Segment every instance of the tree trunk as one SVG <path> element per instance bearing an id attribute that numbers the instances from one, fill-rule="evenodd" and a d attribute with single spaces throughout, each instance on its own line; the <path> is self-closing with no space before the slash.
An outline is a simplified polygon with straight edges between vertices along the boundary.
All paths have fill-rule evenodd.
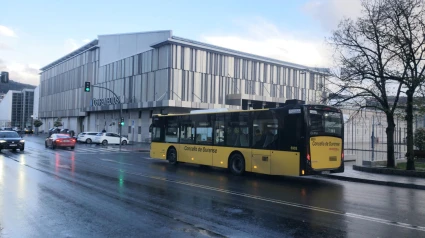
<path id="1" fill-rule="evenodd" d="M 387 121 L 388 125 L 386 129 L 387 139 L 387 167 L 390 168 L 394 168 L 395 166 L 394 138 L 395 124 L 393 115 L 389 114 L 387 114 Z"/>
<path id="2" fill-rule="evenodd" d="M 413 144 L 413 91 L 408 89 L 406 93 L 407 97 L 406 115 L 407 127 L 407 154 L 406 152 L 407 161 L 406 170 L 415 170 Z"/>

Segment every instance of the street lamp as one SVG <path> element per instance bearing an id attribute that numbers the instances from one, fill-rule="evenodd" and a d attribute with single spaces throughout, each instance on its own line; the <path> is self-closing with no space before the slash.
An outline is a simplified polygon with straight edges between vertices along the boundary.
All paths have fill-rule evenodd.
<path id="1" fill-rule="evenodd" d="M 375 123 L 375 115 L 372 115 L 372 133 L 371 138 L 372 142 L 371 140 L 372 156 L 372 161 L 374 161 L 375 147 L 375 126 L 377 125 L 380 126 L 381 124 L 379 121 L 376 125 Z M 375 113 L 376 115 L 376 112 Z"/>

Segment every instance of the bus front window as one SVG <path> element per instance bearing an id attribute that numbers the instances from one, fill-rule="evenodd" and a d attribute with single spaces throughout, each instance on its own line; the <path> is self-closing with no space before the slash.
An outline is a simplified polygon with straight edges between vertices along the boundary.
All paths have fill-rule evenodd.
<path id="1" fill-rule="evenodd" d="M 326 111 L 318 110 L 310 110 L 309 116 L 310 122 L 310 135 L 331 134 L 335 134 L 339 136 L 341 136 L 342 128 L 342 124 L 341 113 L 335 112 Z"/>

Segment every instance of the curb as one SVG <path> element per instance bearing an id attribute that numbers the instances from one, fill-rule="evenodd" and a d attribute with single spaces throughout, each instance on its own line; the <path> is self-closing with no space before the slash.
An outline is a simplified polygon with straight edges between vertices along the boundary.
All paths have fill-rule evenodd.
<path id="1" fill-rule="evenodd" d="M 425 185 L 410 184 L 387 181 L 372 180 L 366 179 L 357 178 L 349 177 L 334 175 L 321 175 L 321 177 L 325 177 L 326 178 L 339 180 L 346 181 L 364 183 L 379 185 L 382 185 L 395 187 L 406 188 L 410 188 L 414 189 L 425 190 Z"/>
<path id="2" fill-rule="evenodd" d="M 425 178 L 425 172 L 421 171 L 411 171 L 395 169 L 383 168 L 369 167 L 353 165 L 353 170 L 377 174 L 382 174 L 393 175 L 410 177 L 417 178 Z"/>

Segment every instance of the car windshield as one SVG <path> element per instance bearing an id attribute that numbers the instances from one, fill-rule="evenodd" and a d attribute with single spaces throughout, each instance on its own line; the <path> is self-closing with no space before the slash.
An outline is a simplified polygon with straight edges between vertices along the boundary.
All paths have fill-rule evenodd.
<path id="1" fill-rule="evenodd" d="M 20 138 L 19 134 L 15 132 L 1 132 L 0 134 L 0 138 Z"/>

